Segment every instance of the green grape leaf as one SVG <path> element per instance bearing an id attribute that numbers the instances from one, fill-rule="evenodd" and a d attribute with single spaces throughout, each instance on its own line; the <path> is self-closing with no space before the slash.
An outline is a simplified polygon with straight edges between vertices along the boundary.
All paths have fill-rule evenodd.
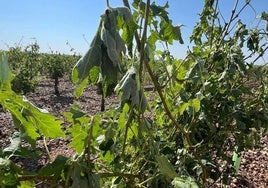
<path id="1" fill-rule="evenodd" d="M 96 115 L 92 118 L 94 119 L 90 121 L 93 121 L 91 122 L 91 126 L 93 126 L 93 132 L 92 137 L 94 138 L 92 138 L 95 142 L 96 140 L 96 138 L 100 135 L 102 134 L 104 129 L 101 128 L 102 121 L 100 117 L 101 116 Z"/>
<path id="2" fill-rule="evenodd" d="M 90 187 L 89 184 L 89 182 L 86 176 L 82 175 L 83 174 L 82 171 L 83 170 L 81 166 L 81 164 L 76 163 L 76 164 L 73 169 L 72 174 L 71 176 L 73 181 L 72 182 L 71 188 Z"/>
<path id="3" fill-rule="evenodd" d="M 93 83 L 97 83 L 99 79 L 100 70 L 98 66 L 95 66 L 91 68 L 90 71 L 89 75 L 90 79 L 90 82 Z"/>
<path id="4" fill-rule="evenodd" d="M 160 34 L 161 38 L 163 41 L 167 41 L 170 44 L 174 43 L 173 42 L 174 37 L 173 35 L 173 31 L 174 33 L 173 27 L 170 20 L 169 22 L 162 20 L 160 24 Z"/>
<path id="5" fill-rule="evenodd" d="M 85 79 L 81 82 L 80 83 L 76 88 L 74 92 L 76 98 L 79 98 L 82 94 L 89 81 L 87 80 L 89 79 Z"/>
<path id="6" fill-rule="evenodd" d="M 172 179 L 176 177 L 178 177 L 178 175 L 175 170 L 174 168 L 165 156 L 156 155 L 155 158 L 157 162 L 160 172 L 165 176 Z"/>
<path id="7" fill-rule="evenodd" d="M 158 33 L 156 31 L 152 30 L 149 37 L 148 38 L 148 45 L 152 47 L 153 50 L 157 49 L 156 48 L 156 44 L 154 43 L 158 42 L 156 41 L 160 39 L 160 37 Z"/>
<path id="8" fill-rule="evenodd" d="M 132 52 L 133 44 L 133 40 L 135 33 L 135 32 L 138 28 L 139 27 L 133 20 L 132 18 L 132 20 L 128 22 L 125 22 L 121 21 L 123 22 L 122 25 L 122 31 L 123 29 L 122 36 L 121 34 L 123 40 L 124 40 L 128 50 L 128 52 L 131 56 Z"/>
<path id="9" fill-rule="evenodd" d="M 179 177 L 175 177 L 171 184 L 175 187 L 173 188 L 199 188 L 198 184 L 189 176 L 183 176 Z"/>
<path id="10" fill-rule="evenodd" d="M 16 186 L 19 188 L 31 188 L 36 187 L 34 182 L 32 181 L 20 181 L 20 185 Z"/>
<path id="11" fill-rule="evenodd" d="M 3 187 L 15 187 L 19 184 L 18 179 L 18 175 L 17 177 L 18 170 L 15 165 L 11 160 L 7 159 L 0 158 L 0 186 Z"/>
<path id="12" fill-rule="evenodd" d="M 189 103 L 185 102 L 183 103 L 179 106 L 179 114 L 182 115 L 183 113 L 189 105 Z"/>
<path id="13" fill-rule="evenodd" d="M 165 10 L 170 7 L 169 6 L 168 2 L 165 2 L 167 3 L 163 6 L 156 5 L 154 1 L 150 6 L 150 8 L 154 17 L 156 16 L 160 16 L 161 17 L 166 21 L 170 20 L 169 19 L 168 16 L 168 12 Z"/>
<path id="14" fill-rule="evenodd" d="M 188 102 L 190 107 L 191 105 L 194 109 L 196 113 L 197 112 L 200 110 L 200 100 L 196 98 L 194 99 L 193 99 Z"/>
<path id="15" fill-rule="evenodd" d="M 120 114 L 118 121 L 118 126 L 120 130 L 122 130 L 126 127 L 125 126 L 127 120 L 127 116 L 126 118 L 128 111 L 129 113 L 129 106 L 126 104 L 125 103 L 122 111 Z"/>
<path id="16" fill-rule="evenodd" d="M 55 160 L 51 163 L 50 163 L 42 168 L 38 171 L 37 176 L 52 176 L 53 174 L 53 178 L 57 179 L 57 178 L 61 176 L 61 174 L 64 169 L 66 165 L 66 163 L 68 159 L 68 158 L 64 156 L 58 155 Z"/>
<path id="17" fill-rule="evenodd" d="M 84 148 L 88 147 L 87 146 L 88 137 L 89 127 L 89 120 L 90 118 L 86 116 L 82 116 L 84 117 L 76 118 L 75 121 L 76 123 L 71 126 L 73 127 L 68 128 L 68 132 L 70 132 L 72 136 L 72 140 L 69 145 L 74 148 L 79 155 L 83 152 Z"/>
<path id="18" fill-rule="evenodd" d="M 22 109 L 22 113 L 25 118 L 26 118 L 29 123 L 30 120 L 33 124 L 41 134 L 48 138 L 56 138 L 64 136 L 64 133 L 61 128 L 61 124 L 64 122 L 60 120 L 56 120 L 54 116 L 48 113 L 48 111 L 39 108 L 35 106 L 31 103 L 24 97 L 23 99 L 23 103 L 24 109 Z"/>
<path id="19" fill-rule="evenodd" d="M 14 125 L 19 128 L 21 132 L 23 137 L 33 146 L 35 145 L 35 141 L 39 135 L 43 135 L 49 138 L 54 138 L 64 136 L 64 134 L 61 129 L 61 124 L 64 122 L 57 119 L 46 111 L 35 106 L 24 97 L 19 96 L 11 91 L 5 91 L 0 93 L 0 97 L 2 106 L 6 109 L 12 114 Z"/>
<path id="20" fill-rule="evenodd" d="M 232 159 L 233 163 L 234 161 L 233 166 L 234 170 L 235 169 L 237 175 L 242 159 L 242 158 L 241 154 L 240 154 L 235 151 L 233 154 Z"/>

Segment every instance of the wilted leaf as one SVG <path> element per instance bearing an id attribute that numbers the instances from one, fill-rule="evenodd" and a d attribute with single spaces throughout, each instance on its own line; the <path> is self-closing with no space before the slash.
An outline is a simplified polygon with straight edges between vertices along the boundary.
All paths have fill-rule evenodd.
<path id="1" fill-rule="evenodd" d="M 121 92 L 120 103 L 122 109 L 125 104 L 126 103 L 130 105 L 130 106 L 135 108 L 139 110 L 139 111 L 143 113 L 148 107 L 147 99 L 146 99 L 142 89 L 138 89 L 138 82 L 135 68 L 131 67 L 133 68 L 130 68 L 120 81 L 115 88 L 115 90 L 117 93 Z"/>
<path id="2" fill-rule="evenodd" d="M 116 46 L 116 42 L 115 33 L 114 36 L 112 35 L 110 31 L 103 27 L 101 33 L 101 39 L 102 39 L 104 43 L 107 48 L 107 52 L 108 56 L 112 62 L 114 66 L 117 66 L 119 63 L 119 56 Z"/>
<path id="3" fill-rule="evenodd" d="M 184 42 L 181 35 L 181 26 L 173 26 L 173 29 L 174 39 L 179 41 L 180 44 L 184 44 Z"/>
<path id="4" fill-rule="evenodd" d="M 122 17 L 124 20 L 124 21 L 128 22 L 132 19 L 132 15 L 129 9 L 130 8 L 124 7 L 116 7 L 115 10 L 117 11 L 118 15 Z"/>
<path id="5" fill-rule="evenodd" d="M 4 152 L 8 152 L 12 153 L 16 151 L 20 145 L 21 141 L 20 137 L 20 133 L 19 132 L 15 132 L 12 136 L 11 138 L 10 136 L 10 145 L 2 151 Z"/>
<path id="6" fill-rule="evenodd" d="M 103 42 L 102 41 L 100 37 L 99 31 L 98 31 L 95 36 L 91 44 L 89 49 L 84 56 L 80 58 L 74 67 L 72 73 L 72 81 L 76 84 L 78 85 L 79 90 L 76 94 L 78 96 L 80 96 L 88 81 L 84 81 L 87 80 L 90 72 L 90 69 L 95 66 L 100 66 L 102 54 L 101 47 Z"/>

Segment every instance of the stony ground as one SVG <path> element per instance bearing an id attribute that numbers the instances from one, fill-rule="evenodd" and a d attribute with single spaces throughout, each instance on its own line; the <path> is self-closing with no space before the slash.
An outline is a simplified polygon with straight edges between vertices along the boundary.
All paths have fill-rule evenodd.
<path id="1" fill-rule="evenodd" d="M 40 108 L 45 108 L 53 114 L 60 118 L 62 112 L 67 111 L 74 102 L 77 102 L 82 109 L 88 113 L 93 114 L 100 110 L 101 97 L 96 93 L 96 87 L 87 88 L 83 95 L 80 99 L 75 99 L 73 95 L 73 86 L 68 79 L 60 79 L 60 96 L 53 95 L 54 88 L 52 80 L 43 80 L 35 93 L 27 95 L 27 98 Z M 263 136 L 261 140 L 261 148 L 257 148 L 244 152 L 241 166 L 237 177 L 231 178 L 231 183 L 230 187 L 252 187 L 250 188 L 268 187 L 268 136 Z M 12 120 L 10 114 L 4 110 L 4 112 L 0 111 L 0 147 L 3 148 L 9 145 L 9 136 L 13 134 L 16 130 L 12 127 Z M 59 155 L 71 156 L 74 151 L 67 146 L 69 140 L 60 140 L 49 140 L 47 143 L 52 159 Z M 38 145 L 45 153 L 36 160 L 23 159 L 15 158 L 13 159 L 25 169 L 32 170 L 38 170 L 45 164 L 48 162 L 48 158 L 44 149 L 42 140 L 38 141 Z M 118 105 L 118 99 L 115 94 L 106 100 L 106 108 L 112 105 Z M 220 183 L 213 185 L 216 187 L 221 187 Z"/>

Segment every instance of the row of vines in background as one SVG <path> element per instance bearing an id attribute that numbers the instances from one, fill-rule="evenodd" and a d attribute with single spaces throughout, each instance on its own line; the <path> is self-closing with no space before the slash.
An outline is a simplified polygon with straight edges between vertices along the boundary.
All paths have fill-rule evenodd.
<path id="1" fill-rule="evenodd" d="M 14 75 L 14 79 L 12 81 L 12 88 L 15 92 L 25 94 L 29 92 L 34 92 L 36 88 L 39 83 L 44 77 L 54 79 L 55 85 L 55 94 L 59 96 L 58 84 L 59 86 L 59 78 L 66 76 L 69 77 L 71 73 L 72 68 L 77 60 L 81 57 L 77 55 L 69 55 L 61 54 L 57 52 L 47 53 L 41 53 L 39 50 L 40 48 L 37 42 L 33 42 L 35 43 L 29 44 L 25 47 L 20 46 L 10 47 L 6 52 L 7 56 L 9 60 L 10 67 Z"/>

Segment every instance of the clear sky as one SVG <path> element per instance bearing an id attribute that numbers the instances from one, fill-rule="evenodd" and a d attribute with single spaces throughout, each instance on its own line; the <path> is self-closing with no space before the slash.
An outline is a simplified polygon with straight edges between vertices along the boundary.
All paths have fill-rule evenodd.
<path id="1" fill-rule="evenodd" d="M 97 29 L 100 20 L 100 16 L 104 11 L 106 7 L 106 0 L 44 0 L 40 1 L 36 0 L 0 0 L 0 49 L 5 49 L 20 44 L 24 46 L 35 41 L 40 45 L 42 53 L 51 51 L 70 54 L 70 50 L 72 46 L 76 53 L 83 55 L 88 50 L 88 45 L 87 41 L 90 43 Z M 194 26 L 198 20 L 198 13 L 202 11 L 203 0 L 169 0 L 170 9 L 168 9 L 170 16 L 174 24 L 183 24 L 186 26 L 182 28 L 182 34 L 185 44 L 181 46 L 177 41 L 171 49 L 172 54 L 179 58 L 183 58 L 186 52 L 187 47 L 189 44 L 189 37 Z M 268 0 L 252 0 L 252 5 L 255 9 L 256 13 L 259 14 L 264 11 L 268 12 Z M 235 0 L 222 0 L 221 10 L 224 15 L 229 16 Z M 255 15 L 254 11 L 249 9 L 246 13 L 242 15 L 246 22 L 254 24 L 255 19 Z M 123 6 L 122 0 L 110 0 L 110 6 L 114 7 L 119 6 Z M 156 4 L 164 5 L 167 0 L 155 0 Z M 70 46 L 66 44 L 67 40 Z M 133 1 L 129 0 L 130 4 Z M 239 0 L 243 2 L 246 0 Z"/>

